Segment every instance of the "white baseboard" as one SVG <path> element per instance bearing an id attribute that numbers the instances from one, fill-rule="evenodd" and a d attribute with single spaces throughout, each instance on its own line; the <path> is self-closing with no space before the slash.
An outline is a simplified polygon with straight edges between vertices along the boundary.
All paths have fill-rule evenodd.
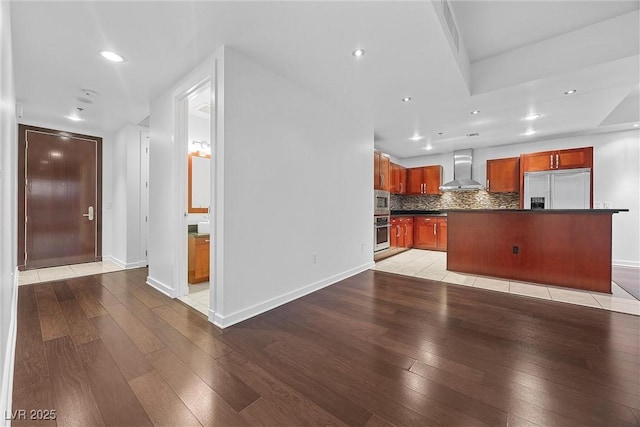
<path id="1" fill-rule="evenodd" d="M 613 260 L 612 263 L 613 266 L 621 267 L 632 268 L 640 269 L 640 262 L 638 261 L 617 260 Z"/>
<path id="2" fill-rule="evenodd" d="M 155 289 L 167 296 L 173 299 L 175 290 L 172 288 L 153 278 L 149 276 L 147 276 L 147 278 L 146 283 Z"/>
<path id="3" fill-rule="evenodd" d="M 225 328 L 270 310 L 284 304 L 328 286 L 369 269 L 376 264 L 372 261 L 365 264 L 338 274 L 316 282 L 293 291 L 288 292 L 284 294 L 266 301 L 236 312 L 226 316 L 222 316 L 218 313 L 211 311 L 213 318 L 213 323 L 220 328 Z"/>
<path id="4" fill-rule="evenodd" d="M 121 268 L 126 269 L 130 269 L 146 267 L 148 265 L 147 264 L 146 260 L 136 261 L 138 262 L 127 263 L 113 256 L 107 255 L 108 256 L 103 256 L 103 261 L 108 261 L 112 262 Z"/>
<path id="5" fill-rule="evenodd" d="M 10 420 L 7 420 L 7 414 L 11 415 L 12 405 L 12 399 L 13 379 L 15 355 L 15 350 L 17 330 L 17 314 L 18 280 L 18 270 L 16 266 L 13 276 L 12 290 L 11 309 L 8 335 L 5 350 L 5 362 L 2 368 L 2 381 L 0 391 L 0 409 L 3 415 L 3 426 L 10 426 Z"/>

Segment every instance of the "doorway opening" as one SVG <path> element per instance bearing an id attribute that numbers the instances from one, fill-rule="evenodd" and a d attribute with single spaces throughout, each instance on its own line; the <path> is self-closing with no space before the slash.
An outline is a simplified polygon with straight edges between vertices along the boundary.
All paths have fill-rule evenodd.
<path id="1" fill-rule="evenodd" d="M 102 231 L 102 138 L 20 124 L 19 128 L 18 189 L 18 266 L 20 270 L 25 270 L 101 261 Z"/>
<path id="2" fill-rule="evenodd" d="M 211 233 L 212 216 L 214 211 L 211 199 L 213 182 L 212 177 L 212 145 L 212 122 L 213 102 L 211 81 L 207 79 L 192 88 L 181 104 L 182 112 L 179 116 L 187 122 L 182 126 L 180 134 L 186 137 L 180 146 L 185 156 L 186 170 L 186 219 L 184 236 L 187 240 L 186 249 L 186 273 L 181 280 L 186 282 L 179 293 L 179 299 L 209 317 L 211 296 L 210 289 L 211 270 L 210 266 L 212 242 Z"/>

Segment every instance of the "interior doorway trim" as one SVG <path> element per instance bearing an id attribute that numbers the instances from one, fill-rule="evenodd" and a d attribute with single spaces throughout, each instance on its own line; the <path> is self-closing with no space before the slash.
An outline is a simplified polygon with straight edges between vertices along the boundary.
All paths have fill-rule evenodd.
<path id="1" fill-rule="evenodd" d="M 102 138 L 93 136 L 39 127 L 23 124 L 19 124 L 18 129 L 18 157 L 17 180 L 18 187 L 17 226 L 17 257 L 18 269 L 22 271 L 26 269 L 25 215 L 26 197 L 25 187 L 26 171 L 26 157 L 25 152 L 28 132 L 33 132 L 56 136 L 69 137 L 96 142 L 96 200 L 95 219 L 96 223 L 95 256 L 95 261 L 102 261 Z"/>

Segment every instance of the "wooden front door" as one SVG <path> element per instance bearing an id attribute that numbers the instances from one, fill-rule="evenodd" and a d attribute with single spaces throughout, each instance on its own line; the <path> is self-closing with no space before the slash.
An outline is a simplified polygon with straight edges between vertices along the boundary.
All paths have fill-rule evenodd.
<path id="1" fill-rule="evenodd" d="M 101 151 L 101 139 L 82 135 L 77 135 L 45 129 L 29 127 L 20 125 L 21 144 L 24 139 L 23 199 L 24 203 L 24 217 L 19 218 L 24 221 L 24 268 L 28 269 L 96 261 L 101 259 L 99 248 L 99 229 L 101 213 L 98 190 L 100 181 L 98 168 Z"/>

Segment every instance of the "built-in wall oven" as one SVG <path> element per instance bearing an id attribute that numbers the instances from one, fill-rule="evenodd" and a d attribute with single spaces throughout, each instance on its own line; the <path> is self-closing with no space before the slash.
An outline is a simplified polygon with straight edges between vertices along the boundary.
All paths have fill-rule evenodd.
<path id="1" fill-rule="evenodd" d="M 383 190 L 374 190 L 374 215 L 390 215 L 390 192 Z"/>
<path id="2" fill-rule="evenodd" d="M 374 216 L 374 253 L 386 250 L 388 250 L 390 246 L 390 227 L 391 227 L 389 215 L 380 215 L 378 216 Z"/>

